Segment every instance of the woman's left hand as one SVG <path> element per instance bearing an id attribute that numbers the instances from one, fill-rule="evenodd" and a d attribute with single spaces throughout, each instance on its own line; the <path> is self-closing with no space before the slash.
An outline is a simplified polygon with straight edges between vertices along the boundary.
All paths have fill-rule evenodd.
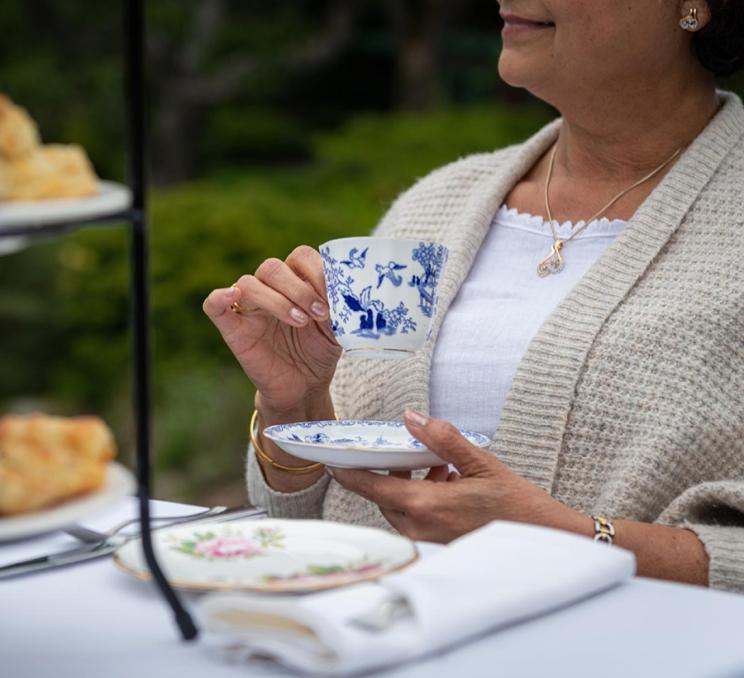
<path id="1" fill-rule="evenodd" d="M 365 471 L 332 469 L 333 476 L 343 487 L 376 503 L 385 517 L 398 531 L 412 539 L 445 543 L 494 520 L 504 520 L 532 523 L 592 535 L 591 519 L 556 500 L 543 490 L 512 471 L 492 454 L 472 444 L 449 422 L 429 418 L 417 412 L 406 411 L 404 419 L 408 431 L 442 459 L 455 467 L 458 473 L 450 473 L 447 466 L 433 467 L 424 480 L 412 480 L 409 472 L 394 472 L 387 476 Z"/>

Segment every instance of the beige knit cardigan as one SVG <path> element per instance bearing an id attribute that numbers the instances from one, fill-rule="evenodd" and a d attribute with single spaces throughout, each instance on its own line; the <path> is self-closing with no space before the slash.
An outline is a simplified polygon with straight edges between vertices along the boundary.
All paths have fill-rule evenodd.
<path id="1" fill-rule="evenodd" d="M 721 93 L 724 105 L 632 217 L 621 234 L 543 324 L 520 363 L 489 450 L 514 470 L 576 510 L 627 519 L 689 527 L 702 540 L 710 557 L 710 586 L 744 592 L 744 191 L 744 108 L 736 95 Z M 449 247 L 449 260 L 441 282 L 439 307 L 432 334 L 424 350 L 404 361 L 340 361 L 331 389 L 338 417 L 397 420 L 407 406 L 428 412 L 431 359 L 441 321 L 465 279 L 495 213 L 509 191 L 555 140 L 560 124 L 558 119 L 521 145 L 467 157 L 429 174 L 398 199 L 378 227 L 376 234 L 441 241 Z M 247 475 L 249 497 L 278 517 L 315 517 L 392 528 L 374 505 L 348 492 L 327 476 L 299 493 L 280 493 L 268 488 L 254 456 L 249 449 Z"/>

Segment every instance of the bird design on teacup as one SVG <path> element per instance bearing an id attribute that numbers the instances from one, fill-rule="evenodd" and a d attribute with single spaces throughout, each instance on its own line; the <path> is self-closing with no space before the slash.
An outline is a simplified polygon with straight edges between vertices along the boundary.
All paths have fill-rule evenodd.
<path id="1" fill-rule="evenodd" d="M 345 265 L 352 269 L 356 268 L 361 269 L 365 267 L 368 248 L 366 248 L 358 255 L 358 248 L 355 247 L 350 250 L 348 260 L 341 260 L 340 263 Z"/>
<path id="2" fill-rule="evenodd" d="M 376 264 L 375 269 L 378 274 L 378 279 L 377 288 L 379 289 L 385 278 L 389 279 L 396 288 L 402 284 L 402 276 L 395 272 L 406 268 L 408 267 L 405 265 L 399 264 L 393 261 L 389 261 L 387 265 Z"/>

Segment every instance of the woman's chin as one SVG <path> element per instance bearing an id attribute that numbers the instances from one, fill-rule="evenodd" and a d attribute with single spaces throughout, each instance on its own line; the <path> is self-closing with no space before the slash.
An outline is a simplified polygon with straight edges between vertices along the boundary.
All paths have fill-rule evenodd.
<path id="1" fill-rule="evenodd" d="M 539 61 L 533 58 L 526 58 L 522 55 L 513 53 L 509 48 L 502 51 L 498 64 L 498 69 L 499 75 L 504 82 L 511 86 L 531 90 L 533 86 L 543 80 L 542 74 L 543 70 Z"/>

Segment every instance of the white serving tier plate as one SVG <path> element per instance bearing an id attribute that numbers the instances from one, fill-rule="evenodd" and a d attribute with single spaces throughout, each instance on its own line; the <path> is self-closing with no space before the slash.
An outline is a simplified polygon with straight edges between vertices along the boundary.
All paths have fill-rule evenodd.
<path id="1" fill-rule="evenodd" d="M 375 470 L 411 470 L 441 465 L 446 463 L 412 436 L 401 421 L 340 420 L 304 422 L 272 426 L 264 429 L 263 435 L 270 439 L 286 452 L 300 458 L 338 468 L 359 468 Z M 460 431 L 468 440 L 479 447 L 487 447 L 490 441 L 486 436 L 478 433 Z"/>
<path id="2" fill-rule="evenodd" d="M 25 514 L 0 518 L 0 541 L 24 538 L 62 528 L 72 524 L 89 515 L 95 514 L 136 491 L 136 482 L 132 473 L 120 464 L 114 462 L 108 464 L 105 481 L 102 487 L 96 491 L 67 500 L 55 506 Z"/>
<path id="3" fill-rule="evenodd" d="M 220 523 L 176 526 L 153 532 L 154 547 L 163 572 L 174 587 L 187 590 L 224 591 L 300 592 L 332 588 L 376 578 L 414 562 L 417 557 L 416 547 L 409 539 L 377 529 L 316 520 L 257 520 L 251 518 Z M 142 554 L 141 541 L 137 539 L 126 543 L 114 555 L 114 563 L 125 572 L 143 580 L 151 578 Z"/>
<path id="4" fill-rule="evenodd" d="M 36 227 L 63 222 L 74 222 L 108 216 L 128 208 L 131 204 L 131 194 L 129 188 L 121 184 L 107 181 L 100 181 L 98 194 L 81 198 L 52 199 L 20 202 L 0 202 L 0 235 L 4 229 L 26 226 L 31 230 Z"/>

